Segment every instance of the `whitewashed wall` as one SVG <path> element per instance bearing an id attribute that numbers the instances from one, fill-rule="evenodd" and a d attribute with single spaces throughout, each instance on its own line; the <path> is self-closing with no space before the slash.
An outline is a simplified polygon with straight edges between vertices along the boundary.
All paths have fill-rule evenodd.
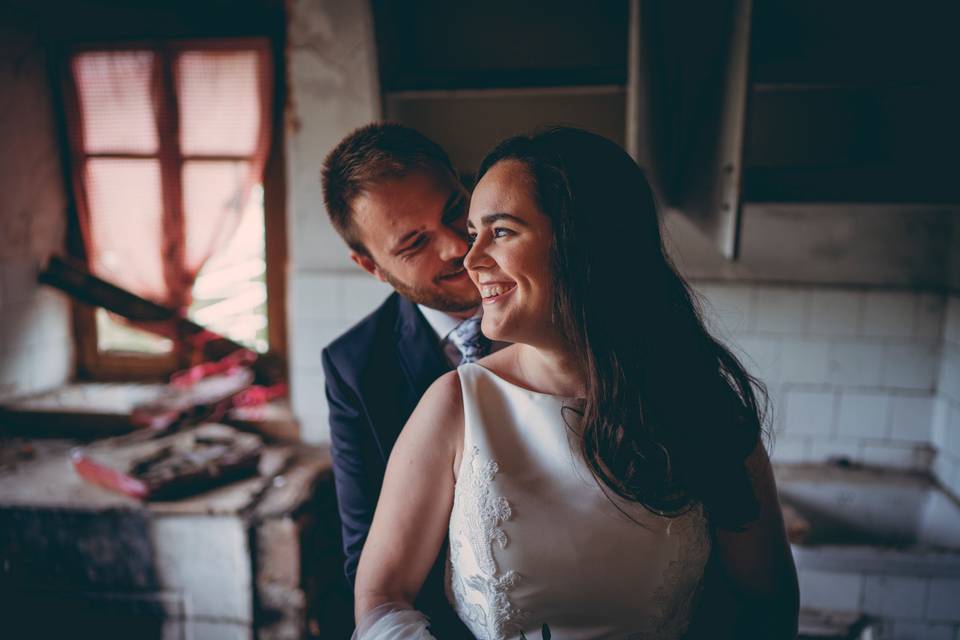
<path id="1" fill-rule="evenodd" d="M 0 21 L 0 84 L 3 94 L 0 104 L 0 244 L 0 398 L 44 390 L 66 382 L 73 371 L 73 345 L 71 337 L 69 301 L 62 294 L 37 283 L 37 274 L 52 252 L 59 251 L 63 244 L 66 221 L 66 203 L 44 52 L 33 28 L 8 16 Z"/>
<path id="2" fill-rule="evenodd" d="M 380 101 L 372 21 L 368 2 L 293 0 L 288 6 L 289 15 L 288 71 L 289 109 L 286 115 L 287 188 L 289 248 L 288 309 L 290 366 L 293 406 L 300 420 L 302 437 L 308 442 L 321 442 L 329 438 L 320 355 L 322 347 L 373 308 L 390 291 L 351 265 L 346 248 L 329 223 L 322 201 L 320 170 L 326 154 L 350 131 L 380 117 Z"/>
<path id="3" fill-rule="evenodd" d="M 313 271 L 300 273 L 292 283 L 290 294 L 294 301 L 290 318 L 293 349 L 291 355 L 292 394 L 304 439 L 315 443 L 329 439 L 329 426 L 321 358 L 322 349 L 333 340 L 373 310 L 391 293 L 392 289 L 357 268 L 356 273 Z"/>

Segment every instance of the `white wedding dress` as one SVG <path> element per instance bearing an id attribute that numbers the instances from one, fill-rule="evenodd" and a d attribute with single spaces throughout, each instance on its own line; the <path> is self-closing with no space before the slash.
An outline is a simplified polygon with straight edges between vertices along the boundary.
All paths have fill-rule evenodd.
<path id="1" fill-rule="evenodd" d="M 477 363 L 459 366 L 465 416 L 464 446 L 450 519 L 446 590 L 455 611 L 478 640 L 541 639 L 542 624 L 548 625 L 552 640 L 618 639 L 680 639 L 689 623 L 710 547 L 710 535 L 701 505 L 675 518 L 660 517 L 637 504 L 620 499 L 606 487 L 601 488 L 580 456 L 577 442 L 578 414 L 563 407 L 580 408 L 580 401 L 530 391 L 509 382 Z M 424 640 L 433 638 L 421 613 L 385 604 L 363 616 L 353 640 Z"/>
<path id="2" fill-rule="evenodd" d="M 449 527 L 450 544 L 447 577 L 448 598 L 461 618 L 478 640 L 518 638 L 521 631 L 528 639 L 541 638 L 541 627 L 546 622 L 554 640 L 680 638 L 688 624 L 711 545 L 707 523 L 700 505 L 676 518 L 659 517 L 637 504 L 622 500 L 604 485 L 602 490 L 582 459 L 577 443 L 578 415 L 564 406 L 579 408 L 579 401 L 534 392 L 510 383 L 477 363 L 459 367 L 465 415 L 464 446 Z M 608 495 L 629 517 L 612 504 Z"/>

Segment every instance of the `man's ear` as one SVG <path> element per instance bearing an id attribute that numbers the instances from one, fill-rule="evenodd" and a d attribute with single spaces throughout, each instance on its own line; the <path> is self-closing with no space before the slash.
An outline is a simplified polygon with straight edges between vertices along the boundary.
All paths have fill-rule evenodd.
<path id="1" fill-rule="evenodd" d="M 387 282 L 380 269 L 374 260 L 370 256 L 351 251 L 350 256 L 351 260 L 365 271 L 372 275 L 383 282 Z"/>

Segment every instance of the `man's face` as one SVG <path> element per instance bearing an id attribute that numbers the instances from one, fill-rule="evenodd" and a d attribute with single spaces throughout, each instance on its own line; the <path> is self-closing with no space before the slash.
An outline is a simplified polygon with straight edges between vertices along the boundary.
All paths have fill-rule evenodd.
<path id="1" fill-rule="evenodd" d="M 463 267 L 463 258 L 467 251 L 466 215 L 469 195 L 456 178 L 447 171 L 423 169 L 402 177 L 387 180 L 356 197 L 352 203 L 353 215 L 362 241 L 370 255 L 350 254 L 353 261 L 381 280 L 390 284 L 402 295 L 416 303 L 466 318 L 475 311 L 480 302 L 479 294 Z"/>

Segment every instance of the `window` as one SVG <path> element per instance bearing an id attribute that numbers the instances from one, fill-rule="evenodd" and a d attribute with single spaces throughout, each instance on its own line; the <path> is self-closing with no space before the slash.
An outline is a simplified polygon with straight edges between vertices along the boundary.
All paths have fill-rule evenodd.
<path id="1" fill-rule="evenodd" d="M 146 298 L 178 309 L 196 322 L 259 351 L 282 350 L 282 293 L 283 249 L 283 211 L 269 197 L 270 158 L 278 156 L 270 136 L 274 103 L 273 66 L 269 41 L 258 39 L 219 39 L 73 48 L 66 63 L 64 101 L 77 215 L 87 267 L 97 275 Z M 174 342 L 128 325 L 103 310 L 77 309 L 79 368 L 97 378 L 167 373 L 183 362 Z"/>

